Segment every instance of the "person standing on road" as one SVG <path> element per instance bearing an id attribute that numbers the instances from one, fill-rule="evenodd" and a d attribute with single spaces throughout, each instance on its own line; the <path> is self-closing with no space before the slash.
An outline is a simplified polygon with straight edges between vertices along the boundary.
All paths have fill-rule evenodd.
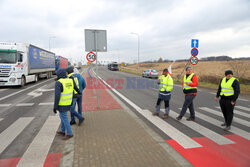
<path id="1" fill-rule="evenodd" d="M 168 69 L 164 69 L 162 75 L 159 79 L 158 81 L 159 87 L 159 92 L 158 99 L 156 105 L 156 112 L 153 113 L 154 116 L 159 116 L 160 109 L 161 105 L 161 102 L 164 101 L 165 105 L 165 113 L 163 117 L 164 118 L 168 118 L 169 113 L 170 109 L 169 108 L 169 104 L 171 96 L 171 92 L 173 88 L 173 80 L 170 73 L 169 74 Z"/>
<path id="2" fill-rule="evenodd" d="M 56 71 L 57 79 L 58 79 L 55 84 L 55 95 L 53 112 L 56 114 L 58 110 L 61 121 L 61 130 L 56 133 L 59 135 L 65 136 L 64 140 L 66 140 L 72 137 L 73 137 L 72 131 L 70 125 L 67 114 L 67 111 L 69 111 L 71 107 L 73 96 L 74 85 L 72 80 L 67 77 L 65 69 L 60 69 Z M 65 130 L 67 133 L 66 137 L 65 135 Z"/>
<path id="3" fill-rule="evenodd" d="M 225 77 L 221 79 L 217 93 L 217 94 L 214 100 L 217 102 L 219 98 L 220 97 L 221 97 L 219 102 L 225 121 L 221 126 L 227 126 L 223 129 L 226 131 L 227 131 L 231 129 L 231 125 L 233 118 L 233 112 L 236 101 L 240 93 L 240 87 L 238 79 L 235 78 L 234 79 L 232 70 L 226 70 L 225 73 Z"/>
<path id="4" fill-rule="evenodd" d="M 81 93 L 79 89 L 79 83 L 77 78 L 74 74 L 74 67 L 70 67 L 66 69 L 67 73 L 68 73 L 68 77 L 73 80 L 74 85 L 75 85 L 74 89 L 72 105 L 70 109 L 71 117 L 70 125 L 76 124 L 74 117 L 75 115 L 79 120 L 79 121 L 78 125 L 80 126 L 84 120 L 84 118 L 79 113 L 75 111 L 76 102 L 80 97 Z"/>
<path id="5" fill-rule="evenodd" d="M 79 82 L 79 89 L 81 93 L 82 93 L 85 88 L 86 87 L 86 83 L 84 78 L 80 75 L 79 71 L 75 68 L 74 69 L 74 73 L 77 78 Z M 82 114 L 82 94 L 78 97 L 80 98 L 77 98 L 78 112 L 81 116 Z M 74 121 L 74 116 L 73 119 Z"/>
<path id="6" fill-rule="evenodd" d="M 182 84 L 183 92 L 185 95 L 185 99 L 180 115 L 177 117 L 175 118 L 180 121 L 185 114 L 188 107 L 190 111 L 190 117 L 186 119 L 189 121 L 195 121 L 195 113 L 193 103 L 193 101 L 197 94 L 198 79 L 197 77 L 192 71 L 191 67 L 186 67 L 186 73 L 183 79 Z"/>

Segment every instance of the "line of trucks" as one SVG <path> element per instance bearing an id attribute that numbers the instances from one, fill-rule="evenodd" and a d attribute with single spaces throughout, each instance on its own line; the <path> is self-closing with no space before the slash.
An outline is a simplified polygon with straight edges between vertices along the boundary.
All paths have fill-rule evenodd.
<path id="1" fill-rule="evenodd" d="M 32 82 L 37 82 L 41 78 L 51 78 L 57 69 L 62 68 L 66 68 L 72 65 L 68 59 L 61 56 L 56 56 L 55 53 L 46 50 L 38 47 L 31 44 L 17 43 L 0 43 L 0 86 L 23 86 L 27 83 Z"/>

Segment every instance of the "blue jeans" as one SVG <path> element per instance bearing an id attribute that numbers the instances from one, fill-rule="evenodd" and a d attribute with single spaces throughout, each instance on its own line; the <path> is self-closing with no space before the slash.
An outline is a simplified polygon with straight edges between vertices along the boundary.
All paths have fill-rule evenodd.
<path id="1" fill-rule="evenodd" d="M 77 98 L 78 112 L 82 117 L 82 96 L 78 97 L 80 98 Z"/>
<path id="2" fill-rule="evenodd" d="M 193 101 L 196 96 L 197 95 L 188 94 L 186 95 L 185 96 L 185 100 L 181 111 L 180 116 L 184 116 L 186 112 L 187 108 L 189 108 L 190 112 L 190 117 L 195 118 L 195 114 L 193 105 Z"/>
<path id="3" fill-rule="evenodd" d="M 72 132 L 70 124 L 68 119 L 67 112 L 59 112 L 59 114 L 61 121 L 61 132 L 65 133 L 65 129 L 67 133 L 65 134 L 70 135 L 72 135 Z"/>
<path id="4" fill-rule="evenodd" d="M 74 122 L 75 120 L 75 116 L 79 119 L 83 118 L 82 115 L 77 112 L 76 112 L 75 108 L 77 100 L 79 100 L 79 98 L 73 98 L 72 103 L 72 105 L 70 109 L 71 121 Z"/>

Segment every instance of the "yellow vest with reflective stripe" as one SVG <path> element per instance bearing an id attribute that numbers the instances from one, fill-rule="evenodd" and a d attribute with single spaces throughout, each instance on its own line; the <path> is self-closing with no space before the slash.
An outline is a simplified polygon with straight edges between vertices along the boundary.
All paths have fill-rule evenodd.
<path id="1" fill-rule="evenodd" d="M 60 100 L 59 102 L 59 106 L 70 106 L 72 104 L 73 92 L 74 89 L 73 80 L 68 78 L 62 78 L 58 80 L 62 85 L 63 87 L 63 92 L 61 92 Z"/>
<path id="2" fill-rule="evenodd" d="M 164 91 L 168 91 L 168 92 L 172 91 L 173 87 L 173 81 L 172 77 L 168 74 L 167 76 L 163 75 L 159 78 L 160 80 L 159 89 L 161 92 Z"/>
<path id="3" fill-rule="evenodd" d="M 74 76 L 73 76 L 75 83 L 78 89 L 79 89 L 79 85 L 78 78 Z M 71 73 L 67 76 L 69 77 L 75 73 Z M 73 91 L 75 92 L 73 93 L 78 94 L 76 90 Z"/>
<path id="4" fill-rule="evenodd" d="M 194 73 L 190 74 L 186 79 L 186 75 L 184 76 L 184 80 L 183 89 L 188 90 L 193 89 L 197 89 L 197 87 L 192 87 L 186 84 L 188 83 L 192 83 L 192 80 L 191 80 L 194 75 Z"/>
<path id="5" fill-rule="evenodd" d="M 226 82 L 226 78 L 225 76 L 222 80 L 221 85 L 221 91 L 220 95 L 222 96 L 222 95 L 226 96 L 230 96 L 234 95 L 234 90 L 232 86 L 233 83 L 236 78 L 233 77 L 231 78 Z"/>

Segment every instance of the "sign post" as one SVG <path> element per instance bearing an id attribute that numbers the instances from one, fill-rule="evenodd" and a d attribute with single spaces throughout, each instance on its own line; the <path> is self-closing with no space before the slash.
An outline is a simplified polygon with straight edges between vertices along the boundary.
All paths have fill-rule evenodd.
<path id="1" fill-rule="evenodd" d="M 197 39 L 192 39 L 191 42 L 191 49 L 192 47 L 191 52 L 192 57 L 190 58 L 190 62 L 193 66 L 193 73 L 194 71 L 194 64 L 195 66 L 198 62 L 198 58 L 195 56 L 197 56 L 199 52 L 197 48 L 198 48 L 199 44 L 199 40 Z"/>
<path id="2" fill-rule="evenodd" d="M 96 53 L 95 58 L 96 56 L 96 72 L 97 90 L 97 108 L 99 108 L 99 99 L 98 86 L 99 82 L 98 75 L 98 61 L 97 54 L 98 56 L 98 51 L 101 52 L 107 52 L 107 43 L 106 30 L 99 30 L 89 29 L 85 29 L 85 51 L 89 51 L 90 52 L 95 51 Z"/>

